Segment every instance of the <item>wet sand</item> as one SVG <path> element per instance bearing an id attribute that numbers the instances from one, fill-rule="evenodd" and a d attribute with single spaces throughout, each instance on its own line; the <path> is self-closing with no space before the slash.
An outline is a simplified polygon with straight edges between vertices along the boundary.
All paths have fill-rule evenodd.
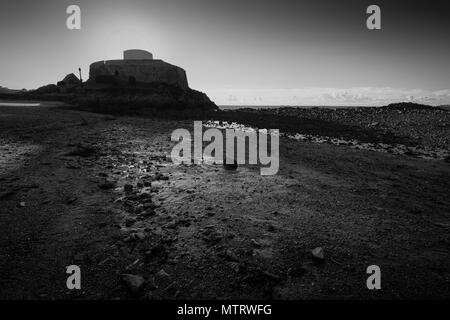
<path id="1" fill-rule="evenodd" d="M 40 107 L 0 107 L 0 279 L 2 299 L 213 299 L 217 298 L 294 299 L 341 298 L 345 299 L 432 298 L 450 298 L 449 236 L 450 166 L 445 162 L 352 148 L 346 145 L 320 144 L 281 137 L 280 142 L 280 172 L 274 176 L 261 176 L 256 166 L 240 166 L 237 171 L 224 170 L 220 165 L 172 165 L 169 155 L 174 143 L 170 141 L 170 133 L 177 128 L 192 129 L 193 122 L 131 117 L 117 117 L 44 106 Z M 82 290 L 74 292 L 66 288 L 66 266 L 80 265 L 82 272 Z M 382 269 L 382 290 L 372 291 L 366 289 L 366 268 L 374 263 Z M 134 295 L 123 279 L 123 273 L 143 277 L 146 281 Z M 324 249 L 325 261 L 313 260 L 310 251 L 318 246 Z"/>

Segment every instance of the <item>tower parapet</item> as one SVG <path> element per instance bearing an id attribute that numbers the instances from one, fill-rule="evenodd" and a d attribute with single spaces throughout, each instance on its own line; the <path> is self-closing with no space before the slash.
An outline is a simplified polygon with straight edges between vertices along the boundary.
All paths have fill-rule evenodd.
<path id="1" fill-rule="evenodd" d="M 131 49 L 129 50 L 125 50 L 123 53 L 123 59 L 126 60 L 153 60 L 153 56 L 152 53 L 149 52 L 144 50 L 136 49 Z"/>

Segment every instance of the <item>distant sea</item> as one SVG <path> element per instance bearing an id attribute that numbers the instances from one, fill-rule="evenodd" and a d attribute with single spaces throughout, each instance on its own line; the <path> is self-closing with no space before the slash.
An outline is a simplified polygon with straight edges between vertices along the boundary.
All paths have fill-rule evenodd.
<path id="1" fill-rule="evenodd" d="M 274 109 L 286 107 L 297 108 L 308 109 L 313 108 L 334 109 L 354 108 L 363 107 L 371 107 L 369 106 L 290 106 L 284 105 L 276 106 L 254 105 L 219 105 L 218 107 L 223 110 L 232 110 L 245 108 L 256 109 Z"/>

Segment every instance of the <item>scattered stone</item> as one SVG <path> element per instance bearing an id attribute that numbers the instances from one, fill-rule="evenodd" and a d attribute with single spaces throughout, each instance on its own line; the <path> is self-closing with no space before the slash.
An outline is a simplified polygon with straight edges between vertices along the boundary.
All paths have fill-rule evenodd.
<path id="1" fill-rule="evenodd" d="M 135 199 L 139 201 L 148 202 L 146 203 L 150 202 L 151 204 L 152 198 L 151 193 L 145 192 L 143 192 L 141 193 L 137 195 L 136 195 Z"/>
<path id="2" fill-rule="evenodd" d="M 231 250 L 227 249 L 224 254 L 224 258 L 227 260 L 237 262 L 239 261 L 239 259 Z"/>
<path id="3" fill-rule="evenodd" d="M 130 264 L 124 269 L 128 271 L 134 268 L 140 261 L 140 259 L 136 259 L 133 263 Z"/>
<path id="4" fill-rule="evenodd" d="M 76 170 L 81 169 L 81 166 L 74 164 L 67 164 L 66 167 L 68 169 L 74 169 Z"/>
<path id="5" fill-rule="evenodd" d="M 89 157 L 93 156 L 96 152 L 97 151 L 93 148 L 89 146 L 78 145 L 69 151 L 68 152 L 61 154 L 64 156 L 70 156 L 68 157 L 74 156 L 85 157 Z"/>
<path id="6" fill-rule="evenodd" d="M 207 229 L 203 231 L 203 240 L 208 243 L 212 244 L 216 244 L 220 242 L 223 238 L 223 236 L 220 232 L 214 231 L 211 230 L 211 229 Z"/>
<path id="7" fill-rule="evenodd" d="M 132 234 L 133 239 L 141 241 L 145 239 L 145 237 L 146 237 L 144 232 L 143 231 L 139 231 L 137 232 Z"/>
<path id="8" fill-rule="evenodd" d="M 132 217 L 127 217 L 125 220 L 125 225 L 126 227 L 130 227 L 136 222 L 136 218 Z"/>
<path id="9" fill-rule="evenodd" d="M 148 249 L 145 253 L 146 257 L 146 260 L 159 260 L 163 261 L 167 260 L 168 256 L 168 253 L 166 247 L 162 244 L 160 243 L 158 244 L 149 250 Z"/>
<path id="10" fill-rule="evenodd" d="M 142 276 L 138 275 L 128 274 L 122 274 L 121 276 L 122 280 L 133 295 L 136 295 L 140 293 L 143 288 L 145 284 L 145 280 Z"/>
<path id="11" fill-rule="evenodd" d="M 287 274 L 292 277 L 299 277 L 303 276 L 306 272 L 307 271 L 303 266 L 299 265 L 296 266 L 288 269 Z"/>
<path id="12" fill-rule="evenodd" d="M 174 220 L 172 220 L 172 221 L 166 224 L 165 227 L 171 229 L 173 229 L 177 227 L 178 223 L 178 221 Z"/>
<path id="13" fill-rule="evenodd" d="M 116 187 L 116 183 L 115 182 L 110 180 L 106 180 L 106 181 L 99 183 L 98 186 L 100 189 L 114 189 Z"/>
<path id="14" fill-rule="evenodd" d="M 144 208 L 142 204 L 138 204 L 140 205 L 135 206 L 132 211 L 133 213 L 138 215 L 145 210 L 144 209 Z"/>
<path id="15" fill-rule="evenodd" d="M 129 184 L 125 184 L 124 187 L 123 186 L 125 192 L 127 193 L 131 193 L 133 190 L 133 186 Z"/>
<path id="16" fill-rule="evenodd" d="M 140 213 L 139 212 L 139 216 L 146 218 L 149 217 L 154 216 L 156 214 L 155 210 L 154 210 L 150 208 L 145 210 Z"/>
<path id="17" fill-rule="evenodd" d="M 143 204 L 144 210 L 153 210 L 157 207 L 156 204 L 155 204 L 152 202 L 144 202 Z"/>
<path id="18" fill-rule="evenodd" d="M 98 222 L 98 227 L 101 228 L 105 228 L 108 224 L 105 222 L 100 222 L 99 224 Z"/>
<path id="19" fill-rule="evenodd" d="M 169 180 L 169 177 L 164 175 L 161 173 L 157 173 L 153 178 L 153 180 L 157 181 L 158 180 Z"/>
<path id="20" fill-rule="evenodd" d="M 163 269 L 161 269 L 156 275 L 157 278 L 162 279 L 170 279 L 170 275 Z"/>
<path id="21" fill-rule="evenodd" d="M 262 275 L 269 279 L 269 280 L 276 281 L 276 282 L 281 281 L 282 278 L 279 276 L 272 273 L 268 271 L 264 271 L 263 273 L 262 271 Z"/>
<path id="22" fill-rule="evenodd" d="M 12 197 L 12 196 L 16 194 L 16 191 L 8 191 L 0 193 L 0 199 L 8 199 Z"/>
<path id="23" fill-rule="evenodd" d="M 261 244 L 254 239 L 251 239 L 251 242 L 253 246 L 257 247 L 261 247 Z"/>
<path id="24" fill-rule="evenodd" d="M 256 256 L 260 257 L 264 259 L 272 259 L 273 257 L 273 251 L 271 249 L 267 248 L 268 249 L 254 249 L 253 251 L 253 255 Z"/>
<path id="25" fill-rule="evenodd" d="M 325 260 L 324 251 L 322 247 L 317 247 L 311 251 L 311 253 L 314 259 L 321 261 Z"/>
<path id="26" fill-rule="evenodd" d="M 22 208 L 26 206 L 26 203 L 23 201 L 22 201 L 18 203 L 18 207 Z"/>
<path id="27" fill-rule="evenodd" d="M 75 197 L 69 197 L 66 201 L 67 204 L 72 204 L 79 198 Z"/>
<path id="28" fill-rule="evenodd" d="M 237 262 L 232 261 L 232 262 L 229 263 L 230 268 L 235 272 L 238 273 L 242 270 L 241 265 Z"/>

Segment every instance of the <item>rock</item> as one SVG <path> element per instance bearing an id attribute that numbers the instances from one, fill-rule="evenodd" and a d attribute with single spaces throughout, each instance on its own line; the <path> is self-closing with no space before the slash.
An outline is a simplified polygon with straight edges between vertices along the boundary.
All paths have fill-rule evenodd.
<path id="1" fill-rule="evenodd" d="M 272 259 L 273 257 L 273 251 L 269 248 L 265 248 L 267 249 L 254 249 L 253 251 L 253 255 L 265 259 Z"/>
<path id="2" fill-rule="evenodd" d="M 161 269 L 156 275 L 157 278 L 162 279 L 170 279 L 170 275 L 163 269 Z"/>
<path id="3" fill-rule="evenodd" d="M 224 254 L 224 258 L 229 261 L 231 261 L 238 262 L 239 260 L 237 256 L 230 250 L 228 250 L 230 249 L 226 250 Z"/>
<path id="4" fill-rule="evenodd" d="M 8 199 L 15 195 L 16 193 L 16 191 L 8 191 L 0 193 L 0 199 Z"/>
<path id="5" fill-rule="evenodd" d="M 145 202 L 151 202 L 152 198 L 151 193 L 145 192 L 143 192 L 141 193 L 136 196 L 136 200 L 142 201 Z"/>
<path id="6" fill-rule="evenodd" d="M 303 266 L 299 265 L 296 266 L 288 269 L 287 274 L 292 277 L 299 277 L 303 276 L 306 272 L 307 271 Z"/>
<path id="7" fill-rule="evenodd" d="M 145 284 L 145 280 L 142 276 L 138 275 L 128 274 L 122 274 L 121 276 L 122 280 L 133 295 L 136 295 L 140 293 L 143 288 Z"/>
<path id="8" fill-rule="evenodd" d="M 98 187 L 101 189 L 114 189 L 116 187 L 116 183 L 113 181 L 107 180 L 103 182 L 98 184 Z"/>
<path id="9" fill-rule="evenodd" d="M 223 236 L 221 232 L 213 231 L 209 230 L 211 229 L 207 229 L 202 232 L 203 234 L 202 239 L 206 242 L 213 245 L 219 243 L 223 238 Z"/>
<path id="10" fill-rule="evenodd" d="M 18 207 L 22 208 L 26 206 L 26 203 L 23 201 L 22 201 L 18 203 Z"/>
<path id="11" fill-rule="evenodd" d="M 149 208 L 145 210 L 140 213 L 139 214 L 140 217 L 144 217 L 145 218 L 150 217 L 155 215 L 157 213 L 154 210 Z"/>
<path id="12" fill-rule="evenodd" d="M 125 220 L 125 225 L 126 227 L 130 227 L 136 222 L 136 218 L 132 217 L 127 217 Z"/>
<path id="13" fill-rule="evenodd" d="M 268 271 L 263 271 L 262 274 L 264 276 L 268 279 L 273 281 L 277 281 L 277 282 L 282 280 L 283 279 L 279 276 L 272 273 Z"/>
<path id="14" fill-rule="evenodd" d="M 131 193 L 133 190 L 133 186 L 129 184 L 125 184 L 124 187 L 123 186 L 125 192 L 127 193 Z"/>
<path id="15" fill-rule="evenodd" d="M 133 263 L 130 264 L 124 269 L 128 271 L 134 268 L 140 261 L 140 259 L 136 259 Z"/>
<path id="16" fill-rule="evenodd" d="M 137 204 L 139 205 L 130 208 L 130 212 L 132 212 L 137 215 L 138 215 L 145 210 L 144 209 L 144 208 L 142 204 Z"/>
<path id="17" fill-rule="evenodd" d="M 67 204 L 72 204 L 76 201 L 77 201 L 78 198 L 76 197 L 69 197 L 66 201 Z"/>
<path id="18" fill-rule="evenodd" d="M 177 227 L 178 223 L 178 221 L 174 220 L 172 220 L 172 221 L 166 224 L 165 227 L 171 229 L 173 229 Z"/>
<path id="19" fill-rule="evenodd" d="M 322 261 L 325 259 L 324 252 L 323 248 L 321 247 L 317 247 L 311 251 L 311 253 L 314 259 Z"/>
<path id="20" fill-rule="evenodd" d="M 146 239 L 144 238 L 146 237 L 144 232 L 143 231 L 139 231 L 133 234 L 132 235 L 133 239 L 142 241 L 142 240 Z"/>
<path id="21" fill-rule="evenodd" d="M 78 145 L 69 151 L 61 155 L 71 157 L 77 156 L 82 157 L 90 157 L 94 155 L 95 155 L 96 151 L 95 149 L 89 146 Z"/>
<path id="22" fill-rule="evenodd" d="M 254 239 L 251 239 L 251 244 L 256 247 L 261 247 L 261 244 Z"/>
<path id="23" fill-rule="evenodd" d="M 160 180 L 169 180 L 169 177 L 164 175 L 161 173 L 157 173 L 153 178 L 153 180 L 157 181 Z"/>
<path id="24" fill-rule="evenodd" d="M 75 170 L 81 169 L 81 166 L 75 164 L 69 163 L 71 164 L 67 164 L 66 167 L 68 169 L 77 169 Z"/>
<path id="25" fill-rule="evenodd" d="M 167 250 L 164 245 L 160 243 L 149 250 L 145 252 L 147 262 L 149 260 L 159 260 L 163 261 L 167 260 L 168 254 Z"/>

